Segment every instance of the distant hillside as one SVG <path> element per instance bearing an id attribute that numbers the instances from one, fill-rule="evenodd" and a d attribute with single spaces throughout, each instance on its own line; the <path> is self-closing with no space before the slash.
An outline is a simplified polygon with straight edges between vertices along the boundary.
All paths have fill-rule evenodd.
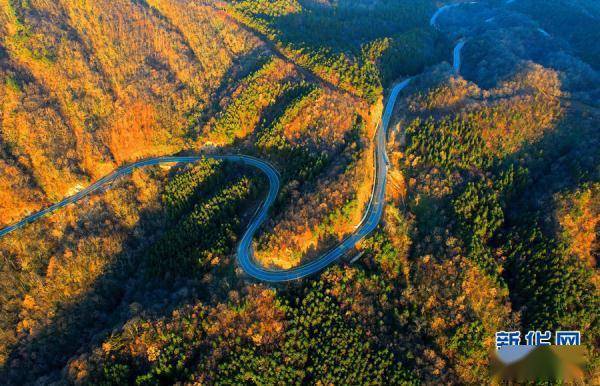
<path id="1" fill-rule="evenodd" d="M 553 35 L 559 36 L 567 41 L 572 47 L 575 53 L 600 72 L 600 46 L 596 43 L 600 38 L 600 29 L 596 27 L 600 22 L 600 4 L 593 0 L 553 0 L 542 2 L 530 0 L 521 0 L 514 3 L 511 8 L 524 13 L 538 21 L 541 27 Z"/>

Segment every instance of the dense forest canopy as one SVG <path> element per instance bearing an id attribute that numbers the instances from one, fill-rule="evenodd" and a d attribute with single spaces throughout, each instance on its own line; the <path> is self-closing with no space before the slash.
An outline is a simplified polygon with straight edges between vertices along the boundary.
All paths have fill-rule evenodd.
<path id="1" fill-rule="evenodd" d="M 139 169 L 80 201 L 0 239 L 0 384 L 27 384 L 488 384 L 491 352 L 496 331 L 580 330 L 588 357 L 579 374 L 582 381 L 597 385 L 600 366 L 600 278 L 598 267 L 600 248 L 600 88 L 598 23 L 600 8 L 594 0 L 512 0 L 461 1 L 429 23 L 437 8 L 455 2 L 426 0 L 0 0 L 0 228 L 74 193 L 118 167 L 147 157 L 167 155 L 247 154 L 267 161 L 279 171 L 281 190 L 254 242 L 256 263 L 270 269 L 288 269 L 311 261 L 355 231 L 368 205 L 374 181 L 374 138 L 389 91 L 396 81 L 413 77 L 396 101 L 389 135 L 386 204 L 380 226 L 338 263 L 304 280 L 270 285 L 250 278 L 236 262 L 236 246 L 266 196 L 268 181 L 255 168 L 206 158 L 193 164 L 170 164 Z M 463 38 L 460 73 L 452 69 L 452 47 Z"/>
<path id="2" fill-rule="evenodd" d="M 284 52 L 301 65 L 309 69 L 328 81 L 346 90 L 372 101 L 379 97 L 383 86 L 387 86 L 391 80 L 402 75 L 416 74 L 426 66 L 440 60 L 447 46 L 444 38 L 428 27 L 430 18 L 435 9 L 434 1 L 413 1 L 407 0 L 345 1 L 281 0 L 272 1 L 254 0 L 231 0 L 229 8 L 234 16 L 269 38 Z"/>

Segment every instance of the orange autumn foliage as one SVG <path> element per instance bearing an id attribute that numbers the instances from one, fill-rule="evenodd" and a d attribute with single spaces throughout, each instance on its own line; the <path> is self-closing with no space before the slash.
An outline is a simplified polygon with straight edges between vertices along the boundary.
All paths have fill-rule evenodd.
<path id="1" fill-rule="evenodd" d="M 600 184 L 594 184 L 581 189 L 573 193 L 560 196 L 558 206 L 557 215 L 558 221 L 564 233 L 564 237 L 568 243 L 571 252 L 591 267 L 596 267 L 598 255 L 600 251 L 600 240 L 598 236 L 598 231 L 600 227 Z"/>
<path id="2" fill-rule="evenodd" d="M 108 137 L 107 142 L 115 160 L 119 164 L 129 160 L 141 158 L 152 148 L 153 136 L 156 130 L 157 123 L 156 119 L 157 113 L 155 107 L 141 101 L 138 101 L 119 109 L 122 112 L 116 116 L 113 124 L 108 131 Z"/>

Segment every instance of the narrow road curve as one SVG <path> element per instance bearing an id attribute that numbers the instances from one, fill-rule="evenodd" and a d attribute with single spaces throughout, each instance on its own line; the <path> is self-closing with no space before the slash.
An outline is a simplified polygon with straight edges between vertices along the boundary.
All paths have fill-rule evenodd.
<path id="1" fill-rule="evenodd" d="M 435 27 L 433 28 L 438 28 L 437 23 L 437 19 L 439 15 L 452 8 L 459 6 L 460 3 L 454 3 L 452 4 L 448 4 L 438 8 L 431 18 L 430 21 L 430 26 Z"/>
<path id="2" fill-rule="evenodd" d="M 237 256 L 239 264 L 248 275 L 256 279 L 267 282 L 284 282 L 300 279 L 321 271 L 355 247 L 357 243 L 375 230 L 381 219 L 384 207 L 389 161 L 386 150 L 388 130 L 396 101 L 400 92 L 410 84 L 412 77 L 394 85 L 392 89 L 376 134 L 375 165 L 375 185 L 364 217 L 354 232 L 337 246 L 318 258 L 304 265 L 287 270 L 273 270 L 262 267 L 254 259 L 252 241 L 257 231 L 266 220 L 270 209 L 276 199 L 280 186 L 280 179 L 277 171 L 269 162 L 246 155 L 212 155 L 160 157 L 139 161 L 116 170 L 76 194 L 65 199 L 12 225 L 0 230 L 1 238 L 66 206 L 77 202 L 101 189 L 122 176 L 131 174 L 133 170 L 148 166 L 178 163 L 194 163 L 206 158 L 242 163 L 260 169 L 269 179 L 269 191 L 256 216 L 252 219 L 237 248 Z M 432 26 L 437 28 L 436 19 L 442 13 L 458 4 L 444 6 L 437 10 L 430 20 Z M 461 41 L 455 49 L 454 65 L 456 72 L 460 67 L 460 52 L 465 41 Z"/>
<path id="3" fill-rule="evenodd" d="M 437 22 L 438 17 L 443 13 L 453 8 L 458 7 L 464 4 L 477 4 L 477 1 L 472 1 L 468 3 L 454 3 L 445 5 L 437 9 L 437 10 L 433 15 L 430 20 L 430 25 L 434 28 L 439 30 L 439 26 Z M 466 39 L 462 38 L 457 43 L 453 51 L 453 69 L 457 76 L 460 72 L 461 64 L 461 52 L 463 48 L 466 43 Z M 492 18 L 487 20 L 491 21 Z"/>
<path id="4" fill-rule="evenodd" d="M 454 48 L 453 53 L 453 68 L 454 72 L 458 75 L 460 73 L 461 65 L 461 52 L 466 42 L 466 40 L 461 38 Z"/>
<path id="5" fill-rule="evenodd" d="M 199 156 L 172 156 L 158 157 L 139 161 L 115 170 L 108 175 L 98 180 L 88 187 L 73 195 L 43 210 L 33 214 L 12 225 L 0 230 L 0 238 L 5 236 L 62 208 L 71 204 L 75 204 L 87 196 L 99 191 L 109 184 L 121 177 L 130 174 L 136 169 L 144 167 L 165 164 L 190 163 L 194 163 L 204 159 L 212 159 L 236 162 L 250 165 L 259 169 L 268 177 L 270 184 L 269 198 L 276 196 L 279 189 L 279 178 L 277 170 L 267 162 L 250 156 L 240 155 L 201 155 Z"/>

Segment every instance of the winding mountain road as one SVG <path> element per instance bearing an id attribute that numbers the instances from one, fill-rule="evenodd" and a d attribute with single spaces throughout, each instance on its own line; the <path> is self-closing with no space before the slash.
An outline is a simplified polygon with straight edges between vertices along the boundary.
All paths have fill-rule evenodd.
<path id="1" fill-rule="evenodd" d="M 375 187 L 365 215 L 360 225 L 356 228 L 355 232 L 336 247 L 323 255 L 307 264 L 288 270 L 270 270 L 258 265 L 253 256 L 252 240 L 260 227 L 267 219 L 269 210 L 276 199 L 280 186 L 280 180 L 277 170 L 266 161 L 245 155 L 212 155 L 157 157 L 137 162 L 118 169 L 77 193 L 0 231 L 1 238 L 68 205 L 73 204 L 94 193 L 121 177 L 132 173 L 135 169 L 162 164 L 185 163 L 193 163 L 205 158 L 238 162 L 257 168 L 265 174 L 269 181 L 269 191 L 265 200 L 257 213 L 250 223 L 242 238 L 237 250 L 238 262 L 247 274 L 259 280 L 267 282 L 283 282 L 299 279 L 313 274 L 322 270 L 341 257 L 377 227 L 381 218 L 383 211 L 387 178 L 388 160 L 386 150 L 386 142 L 387 132 L 396 100 L 401 90 L 409 84 L 410 78 L 398 84 L 393 88 L 377 132 L 376 141 L 376 178 Z"/>
<path id="2" fill-rule="evenodd" d="M 477 4 L 477 1 L 473 1 L 468 3 L 458 3 L 448 4 L 441 7 L 433 14 L 430 20 L 430 25 L 434 28 L 439 29 L 437 21 L 438 17 L 443 13 L 453 8 L 458 7 L 463 4 Z M 458 41 L 454 48 L 453 53 L 453 68 L 455 73 L 458 74 L 460 73 L 461 63 L 461 52 L 466 42 L 464 38 Z"/>
<path id="3" fill-rule="evenodd" d="M 277 196 L 280 186 L 280 179 L 277 170 L 267 161 L 244 155 L 211 155 L 158 157 L 136 162 L 118 169 L 77 193 L 41 211 L 31 215 L 12 225 L 0 230 L 1 238 L 68 205 L 73 204 L 94 193 L 121 177 L 132 173 L 135 169 L 161 164 L 194 163 L 206 158 L 242 163 L 257 168 L 265 174 L 269 181 L 269 193 L 246 230 L 237 248 L 238 263 L 249 276 L 265 282 L 284 282 L 300 279 L 319 272 L 340 258 L 356 246 L 356 244 L 376 229 L 381 219 L 385 203 L 385 196 L 389 163 L 386 149 L 388 131 L 396 100 L 401 91 L 410 84 L 412 77 L 394 85 L 391 91 L 376 134 L 375 165 L 375 185 L 364 217 L 353 233 L 334 248 L 307 264 L 287 270 L 272 270 L 261 266 L 254 260 L 252 241 L 256 233 L 268 217 L 269 211 Z M 465 41 L 461 40 L 454 52 L 454 65 L 457 72 L 460 68 L 460 52 Z M 431 19 L 430 24 L 435 27 L 437 18 L 442 12 L 458 5 L 454 4 L 439 8 Z"/>

